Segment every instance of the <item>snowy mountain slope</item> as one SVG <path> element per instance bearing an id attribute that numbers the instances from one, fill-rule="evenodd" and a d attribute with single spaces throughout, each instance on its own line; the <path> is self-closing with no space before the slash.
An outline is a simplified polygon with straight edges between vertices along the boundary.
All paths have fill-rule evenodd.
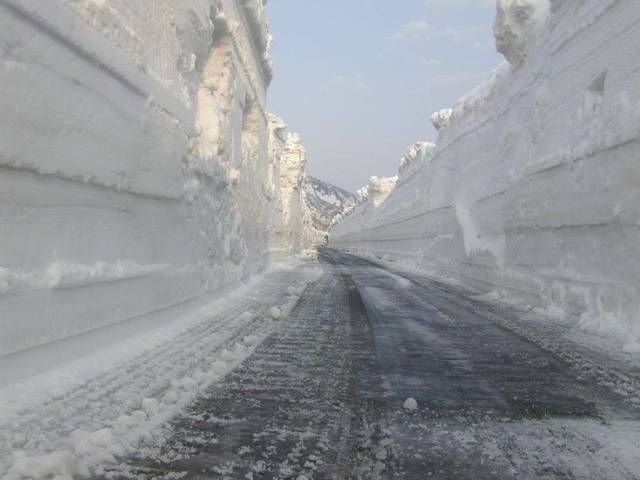
<path id="1" fill-rule="evenodd" d="M 495 31 L 497 48 L 509 60 L 495 71 L 491 80 L 461 99 L 453 108 L 437 112 L 432 119 L 439 131 L 438 146 L 424 154 L 417 165 L 400 173 L 400 180 L 385 202 L 361 215 L 350 215 L 331 232 L 334 244 L 403 260 L 427 272 L 542 309 L 562 322 L 622 338 L 628 351 L 640 347 L 640 244 L 637 239 L 640 222 L 640 94 L 640 59 L 632 45 L 640 44 L 640 4 L 632 0 L 587 0 L 580 2 L 499 0 Z"/>
<path id="2" fill-rule="evenodd" d="M 277 170 L 274 174 L 279 194 L 276 204 L 275 220 L 270 227 L 271 233 L 270 249 L 272 257 L 276 259 L 283 259 L 290 255 L 300 253 L 314 242 L 315 234 L 311 222 L 310 214 L 305 204 L 302 193 L 302 188 L 308 156 L 298 133 L 290 132 L 285 132 L 286 126 L 280 117 L 270 114 L 270 127 L 273 132 L 270 141 L 271 155 Z"/>
<path id="3" fill-rule="evenodd" d="M 311 176 L 307 175 L 302 186 L 303 195 L 306 203 L 311 213 L 314 228 L 322 232 L 327 232 L 341 215 L 355 206 L 358 202 L 356 195 L 340 188 Z"/>

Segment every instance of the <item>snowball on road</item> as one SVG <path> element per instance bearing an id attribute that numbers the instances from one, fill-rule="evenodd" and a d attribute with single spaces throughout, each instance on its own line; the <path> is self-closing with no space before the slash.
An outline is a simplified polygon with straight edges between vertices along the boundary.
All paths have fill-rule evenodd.
<path id="1" fill-rule="evenodd" d="M 417 401 L 413 398 L 410 397 L 405 400 L 403 404 L 403 408 L 408 411 L 414 411 L 418 409 L 418 405 Z"/>
<path id="2" fill-rule="evenodd" d="M 268 313 L 271 319 L 275 320 L 279 320 L 282 319 L 282 312 L 279 308 L 274 306 L 269 309 Z"/>

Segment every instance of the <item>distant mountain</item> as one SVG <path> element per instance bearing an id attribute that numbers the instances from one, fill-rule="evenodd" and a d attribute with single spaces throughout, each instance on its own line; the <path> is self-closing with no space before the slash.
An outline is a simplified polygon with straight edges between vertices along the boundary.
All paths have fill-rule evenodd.
<path id="1" fill-rule="evenodd" d="M 354 194 L 331 184 L 310 176 L 306 176 L 303 185 L 303 197 L 310 211 L 314 226 L 317 230 L 325 232 L 329 230 L 346 212 L 352 210 L 359 202 L 358 197 Z"/>

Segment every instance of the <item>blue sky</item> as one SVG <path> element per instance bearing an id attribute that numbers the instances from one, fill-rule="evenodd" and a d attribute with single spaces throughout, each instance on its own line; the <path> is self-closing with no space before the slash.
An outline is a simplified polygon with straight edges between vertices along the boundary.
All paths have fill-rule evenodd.
<path id="1" fill-rule="evenodd" d="M 451 106 L 461 96 L 488 77 L 490 71 L 501 62 L 501 57 L 496 54 L 491 29 L 495 13 L 495 0 L 270 0 L 268 6 L 270 27 L 274 36 L 275 77 L 269 92 L 270 110 L 284 118 L 291 131 L 299 131 L 310 155 L 309 173 L 352 191 L 365 184 L 371 175 L 394 175 L 401 156 L 407 146 L 418 140 L 435 140 L 436 136 L 428 118 L 434 110 Z"/>

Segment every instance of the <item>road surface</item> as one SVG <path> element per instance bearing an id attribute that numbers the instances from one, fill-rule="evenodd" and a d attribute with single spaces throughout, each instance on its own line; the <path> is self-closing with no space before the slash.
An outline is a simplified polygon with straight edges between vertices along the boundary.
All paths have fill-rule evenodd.
<path id="1" fill-rule="evenodd" d="M 124 471 L 146 478 L 241 479 L 372 479 L 381 478 L 430 479 L 640 479 L 640 414 L 628 397 L 616 392 L 616 382 L 589 375 L 565 359 L 499 322 L 494 309 L 471 298 L 467 292 L 413 275 L 408 275 L 335 250 L 323 249 L 318 256 L 324 271 L 319 280 L 309 286 L 288 318 L 245 362 L 171 423 L 166 443 L 122 460 L 122 464 L 110 471 L 110 478 L 125 478 Z M 408 397 L 416 400 L 416 410 L 402 408 Z"/>

